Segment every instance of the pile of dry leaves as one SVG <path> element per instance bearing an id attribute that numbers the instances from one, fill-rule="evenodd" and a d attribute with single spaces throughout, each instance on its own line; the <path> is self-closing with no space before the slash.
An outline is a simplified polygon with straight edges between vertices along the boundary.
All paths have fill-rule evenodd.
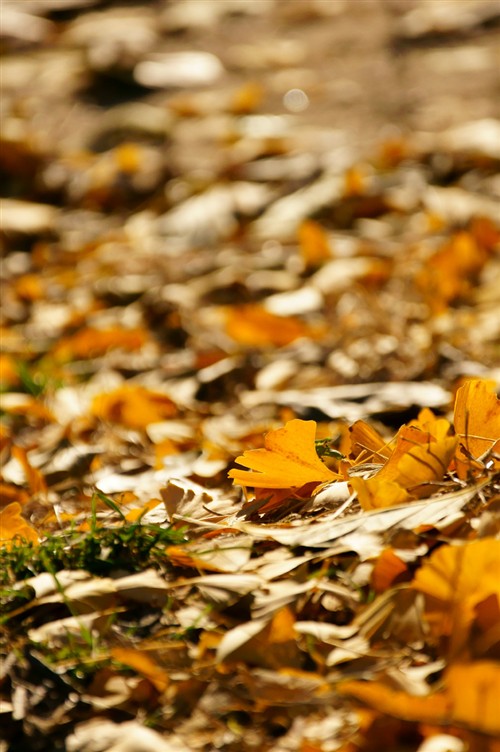
<path id="1" fill-rule="evenodd" d="M 188 752 L 272 750 L 278 752 L 499 752 L 500 640 L 500 296 L 500 123 L 487 99 L 466 122 L 433 99 L 419 93 L 414 65 L 460 66 L 492 83 L 500 8 L 494 0 L 450 0 L 441 15 L 426 2 L 322 0 L 196 0 L 116 3 L 97 0 L 5 0 L 3 37 L 2 226 L 3 257 L 0 380 L 2 394 L 0 512 L 0 752 Z M 382 79 L 371 86 L 371 69 L 342 67 L 350 53 L 340 40 L 356 37 L 361 23 L 372 29 L 370 56 Z M 402 100 L 395 81 L 383 77 L 405 65 L 420 103 L 405 128 L 391 102 Z M 453 77 L 450 91 L 464 91 Z"/>

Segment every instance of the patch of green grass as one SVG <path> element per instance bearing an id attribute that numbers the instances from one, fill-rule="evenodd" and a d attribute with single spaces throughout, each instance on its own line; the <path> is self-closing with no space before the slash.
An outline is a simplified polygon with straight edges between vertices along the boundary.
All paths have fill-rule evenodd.
<path id="1" fill-rule="evenodd" d="M 149 567 L 164 568 L 169 564 L 165 549 L 170 545 L 182 543 L 185 539 L 184 532 L 151 524 L 131 523 L 125 521 L 114 527 L 102 527 L 93 523 L 90 531 L 86 532 L 72 530 L 47 537 L 38 545 L 22 541 L 15 542 L 11 549 L 0 548 L 0 586 L 5 588 L 42 572 L 56 572 L 66 569 L 83 569 L 97 576 L 106 576 L 118 571 L 123 571 L 132 573 L 141 571 Z"/>

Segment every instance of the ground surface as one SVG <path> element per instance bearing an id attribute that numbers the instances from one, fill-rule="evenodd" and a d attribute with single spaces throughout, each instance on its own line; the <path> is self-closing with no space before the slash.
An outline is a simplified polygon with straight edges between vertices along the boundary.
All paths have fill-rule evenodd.
<path id="1" fill-rule="evenodd" d="M 500 3 L 495 0 L 197 0 L 113 3 L 96 0 L 5 0 L 2 9 L 2 120 L 0 153 L 3 249 L 0 378 L 2 390 L 0 536 L 1 604 L 0 749 L 101 752 L 213 750 L 499 752 L 496 700 L 500 691 L 499 572 L 500 369 Z"/>

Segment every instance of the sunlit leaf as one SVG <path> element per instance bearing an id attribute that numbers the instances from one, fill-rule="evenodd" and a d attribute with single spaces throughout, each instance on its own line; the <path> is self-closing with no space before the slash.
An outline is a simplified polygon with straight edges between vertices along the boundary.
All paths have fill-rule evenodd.
<path id="1" fill-rule="evenodd" d="M 407 491 L 395 482 L 376 477 L 365 479 L 358 477 L 354 477 L 350 478 L 350 483 L 353 489 L 357 494 L 360 505 L 365 511 L 398 505 L 406 502 L 409 498 Z"/>
<path id="2" fill-rule="evenodd" d="M 456 437 L 442 435 L 445 425 L 436 425 L 435 428 L 439 436 L 437 439 L 430 433 L 419 429 L 415 426 L 403 426 L 398 432 L 395 445 L 391 456 L 384 466 L 375 477 L 389 481 L 393 481 L 413 495 L 421 495 L 427 492 L 425 485 L 441 481 L 447 471 L 457 443 Z"/>
<path id="3" fill-rule="evenodd" d="M 140 386 L 123 386 L 109 393 L 99 395 L 93 400 L 92 411 L 95 416 L 103 420 L 121 424 L 134 429 L 144 429 L 150 424 L 171 418 L 177 414 L 177 409 L 174 403 L 167 396 Z"/>
<path id="4" fill-rule="evenodd" d="M 22 517 L 22 506 L 17 502 L 12 502 L 5 507 L 0 513 L 0 546 L 5 546 L 11 549 L 14 540 L 23 540 L 37 544 L 40 540 L 34 528 Z"/>
<path id="5" fill-rule="evenodd" d="M 229 473 L 234 482 L 245 487 L 274 488 L 296 488 L 312 482 L 322 483 L 340 479 L 340 475 L 330 470 L 318 457 L 315 448 L 316 422 L 296 419 L 288 422 L 283 428 L 268 433 L 265 438 L 265 447 L 247 451 L 236 459 L 237 463 L 249 468 L 250 472 L 233 468 Z"/>
<path id="6" fill-rule="evenodd" d="M 414 495 L 427 494 L 426 484 L 440 482 L 447 471 L 450 461 L 454 454 L 457 443 L 456 437 L 448 437 L 438 441 L 430 442 L 426 445 L 416 446 L 404 454 L 397 463 L 397 472 L 394 477 L 395 481 Z"/>
<path id="7" fill-rule="evenodd" d="M 429 408 L 424 408 L 420 411 L 417 419 L 409 422 L 408 426 L 413 426 L 421 430 L 421 431 L 429 433 L 436 441 L 444 439 L 449 433 L 451 428 L 451 424 L 446 418 L 437 418 Z"/>
<path id="8" fill-rule="evenodd" d="M 365 461 L 382 462 L 391 456 L 392 450 L 388 444 L 378 432 L 378 431 L 363 420 L 358 420 L 349 427 L 349 433 L 351 445 L 350 455 Z"/>
<path id="9" fill-rule="evenodd" d="M 493 453 L 500 454 L 500 401 L 495 394 L 495 381 L 479 379 L 471 379 L 458 389 L 455 402 L 454 415 L 454 427 L 460 441 L 456 456 L 457 472 L 460 478 L 466 479 L 468 474 L 475 471 L 474 460 L 478 460 Z M 492 458 L 496 468 L 500 467 L 500 459 Z"/>

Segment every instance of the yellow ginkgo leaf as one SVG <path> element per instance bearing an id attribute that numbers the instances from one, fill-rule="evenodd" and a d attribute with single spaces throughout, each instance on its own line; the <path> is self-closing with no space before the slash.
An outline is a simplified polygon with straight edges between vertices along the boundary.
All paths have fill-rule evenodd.
<path id="1" fill-rule="evenodd" d="M 287 488 L 298 488 L 312 482 L 323 483 L 341 479 L 340 475 L 332 471 L 321 461 L 316 452 L 315 446 L 316 422 L 295 419 L 286 423 L 283 428 L 269 432 L 265 438 L 265 447 L 247 451 L 236 459 L 237 463 L 248 468 L 252 472 L 236 469 L 230 470 L 229 475 L 234 483 L 247 487 L 276 489 Z"/>
<path id="2" fill-rule="evenodd" d="M 429 408 L 424 408 L 419 412 L 417 420 L 410 421 L 409 426 L 414 426 L 421 430 L 421 431 L 429 433 L 435 440 L 441 440 L 447 436 L 451 427 L 450 423 L 446 418 L 437 418 Z"/>
<path id="3" fill-rule="evenodd" d="M 447 471 L 457 445 L 457 437 L 442 435 L 442 427 L 436 428 L 440 436 L 437 440 L 430 433 L 421 430 L 414 426 L 403 426 L 398 433 L 396 445 L 391 456 L 384 466 L 375 477 L 386 480 L 395 482 L 415 497 L 427 493 L 426 484 L 440 482 Z"/>
<path id="4" fill-rule="evenodd" d="M 500 403 L 495 392 L 495 381 L 483 379 L 471 379 L 458 389 L 455 402 L 454 415 L 454 427 L 460 441 L 456 456 L 457 472 L 460 478 L 465 479 L 474 468 L 474 462 L 487 454 L 500 453 Z M 500 467 L 500 460 L 493 458 L 496 467 Z"/>
<path id="5" fill-rule="evenodd" d="M 418 496 L 426 493 L 425 485 L 441 481 L 447 470 L 456 448 L 457 442 L 456 437 L 446 437 L 438 441 L 431 441 L 427 444 L 414 447 L 400 458 L 397 464 L 397 473 L 395 477 L 395 481 L 414 495 Z"/>
<path id="6" fill-rule="evenodd" d="M 392 450 L 390 446 L 376 430 L 363 420 L 358 420 L 349 427 L 350 444 L 350 455 L 356 458 L 356 464 L 361 461 L 383 462 L 391 456 Z"/>
<path id="7" fill-rule="evenodd" d="M 494 595 L 500 602 L 500 540 L 486 538 L 457 546 L 449 545 L 443 546 L 433 553 L 426 562 L 416 573 L 412 586 L 426 596 L 426 618 L 431 628 L 437 636 L 452 636 L 452 648 L 455 653 L 466 643 L 471 624 L 475 618 L 475 607 L 489 597 Z"/>
<path id="8" fill-rule="evenodd" d="M 35 529 L 21 516 L 22 506 L 17 502 L 12 502 L 5 507 L 0 513 L 0 546 L 11 548 L 16 539 L 22 540 L 36 544 L 40 541 Z"/>

